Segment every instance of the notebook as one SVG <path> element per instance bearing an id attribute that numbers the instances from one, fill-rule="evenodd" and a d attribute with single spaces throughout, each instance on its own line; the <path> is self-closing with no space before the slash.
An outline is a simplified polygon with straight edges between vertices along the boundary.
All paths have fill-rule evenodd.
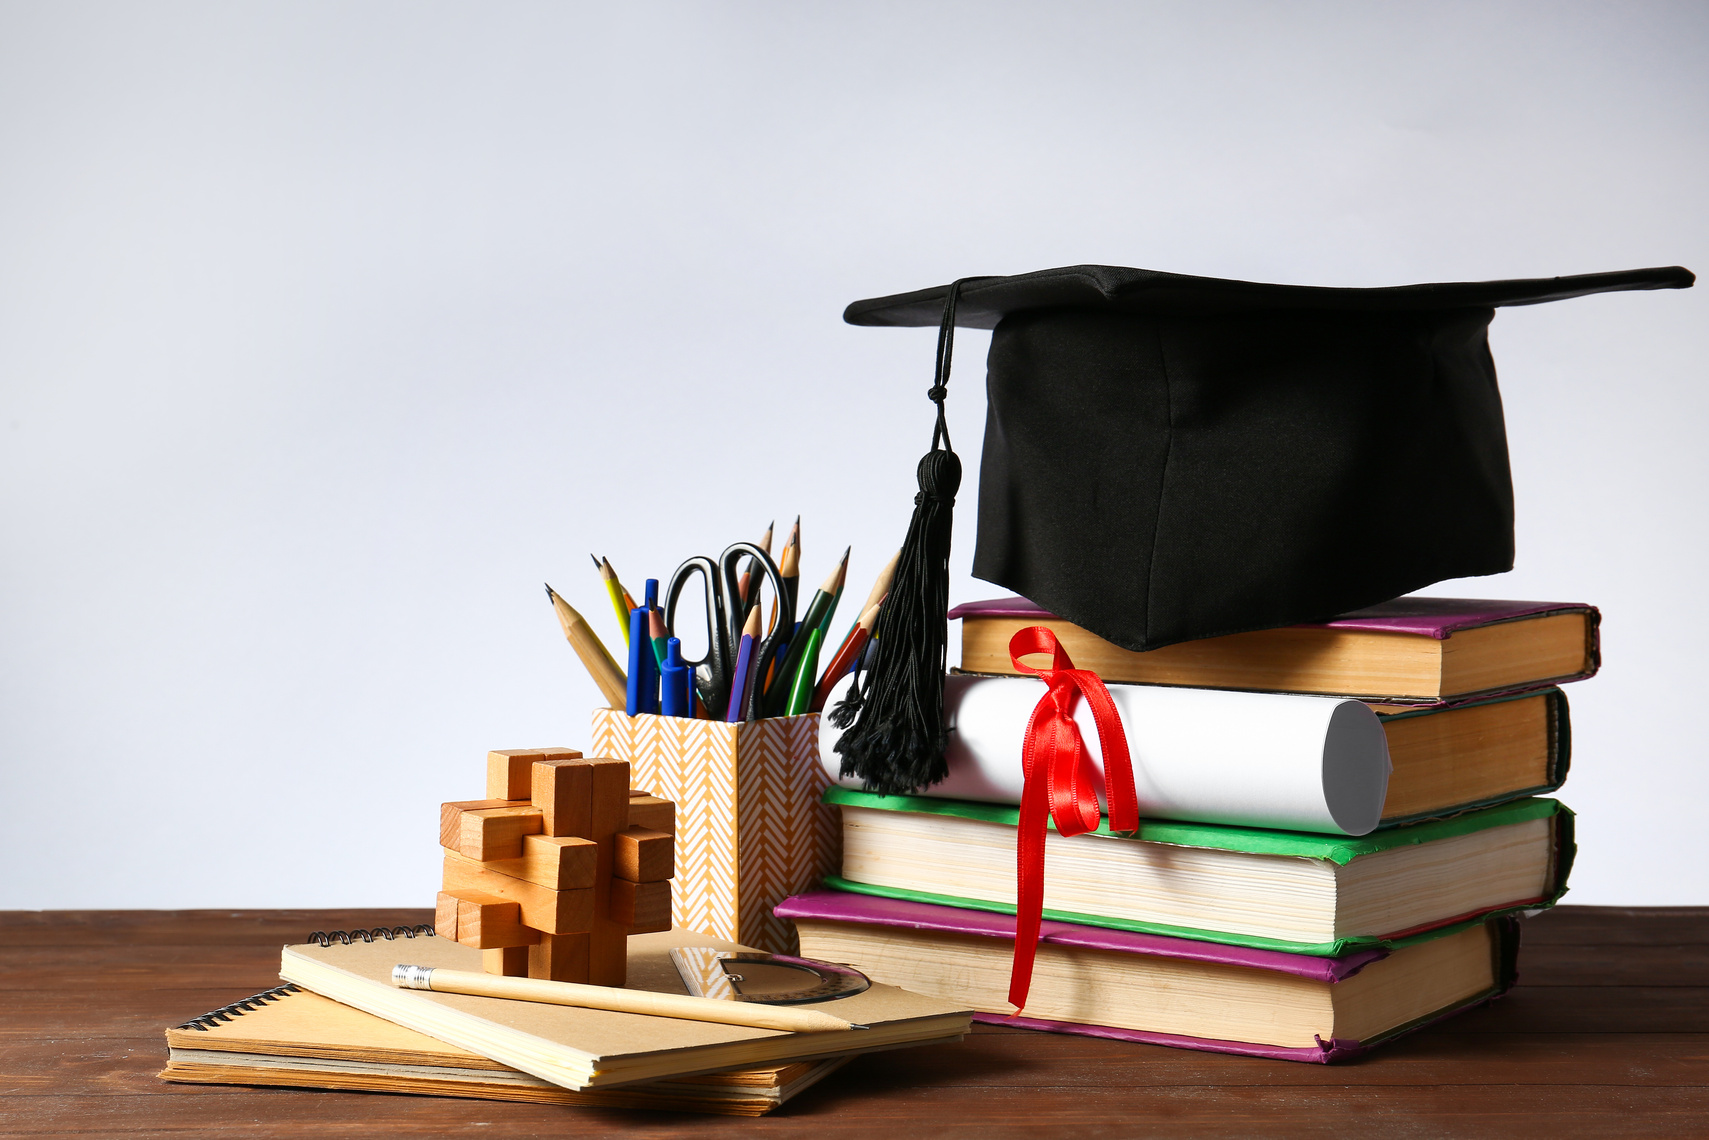
<path id="1" fill-rule="evenodd" d="M 158 1076 L 174 1082 L 258 1085 L 401 1093 L 597 1107 L 641 1108 L 745 1116 L 764 1115 L 844 1065 L 848 1056 L 722 1072 L 607 1090 L 573 1091 L 289 984 L 256 995 L 167 1030 L 168 1063 Z"/>
<path id="2" fill-rule="evenodd" d="M 879 984 L 850 997 L 796 1007 L 823 1010 L 839 1018 L 868 1026 L 865 1030 L 798 1033 L 449 993 L 401 989 L 391 984 L 392 967 L 401 963 L 468 971 L 481 970 L 481 952 L 439 937 L 412 941 L 288 946 L 282 950 L 281 979 L 567 1088 L 581 1090 L 673 1078 L 728 1069 L 758 1067 L 960 1039 L 970 1029 L 971 1011 L 954 1003 Z M 749 953 L 752 949 L 683 929 L 630 937 L 627 988 L 679 994 L 687 992 L 668 956 L 671 948 L 704 946 Z"/>

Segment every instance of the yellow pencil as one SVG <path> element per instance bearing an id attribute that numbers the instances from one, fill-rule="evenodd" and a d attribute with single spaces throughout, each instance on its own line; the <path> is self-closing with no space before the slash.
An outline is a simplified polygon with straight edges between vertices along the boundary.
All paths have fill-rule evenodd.
<path id="1" fill-rule="evenodd" d="M 601 559 L 598 564 L 602 580 L 611 599 L 626 646 L 629 640 L 629 613 L 634 608 L 632 602 L 626 603 L 626 595 L 608 559 Z"/>

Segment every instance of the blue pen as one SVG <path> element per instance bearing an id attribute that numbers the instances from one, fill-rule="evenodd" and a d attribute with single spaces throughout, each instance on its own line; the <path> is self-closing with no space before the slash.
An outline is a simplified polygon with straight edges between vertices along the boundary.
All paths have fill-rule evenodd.
<path id="1" fill-rule="evenodd" d="M 693 717 L 692 691 L 689 681 L 691 672 L 682 657 L 680 638 L 670 637 L 667 643 L 667 651 L 665 663 L 661 670 L 661 712 L 663 716 L 680 717 Z"/>
<path id="2" fill-rule="evenodd" d="M 626 697 L 626 711 L 629 716 L 657 713 L 659 708 L 657 663 L 648 634 L 648 611 L 643 607 L 636 607 L 630 614 L 630 650 Z"/>

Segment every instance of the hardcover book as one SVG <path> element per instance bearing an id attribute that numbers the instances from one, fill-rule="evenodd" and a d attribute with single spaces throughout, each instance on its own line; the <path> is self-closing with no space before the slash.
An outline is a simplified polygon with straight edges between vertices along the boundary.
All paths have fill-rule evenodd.
<path id="1" fill-rule="evenodd" d="M 1395 949 L 1364 949 L 1328 959 L 1051 921 L 1043 923 L 1027 1008 L 1016 1017 L 1007 1001 L 1014 921 L 985 911 L 821 890 L 786 900 L 777 913 L 796 922 L 805 954 L 851 963 L 876 979 L 973 1007 L 983 1022 L 1189 1048 L 1308 1062 L 1336 1061 L 1505 992 L 1514 982 L 1519 923 L 1511 918 L 1490 919 Z"/>
<path id="2" fill-rule="evenodd" d="M 1404 946 L 1439 929 L 1471 925 L 1486 916 L 1551 905 L 1565 891 L 1574 849 L 1571 813 L 1552 798 L 1526 798 L 1444 819 L 1379 830 L 1361 838 L 1145 819 L 1133 835 L 1112 834 L 1105 819 L 1098 831 L 1067 838 L 1050 830 L 1045 839 L 1044 917 L 1060 921 L 1319 956 L 1338 956 L 1360 948 Z M 825 799 L 844 809 L 843 873 L 825 881 L 838 890 L 1014 914 L 1016 812 L 1015 807 L 913 796 L 882 796 L 832 786 Z"/>
<path id="3" fill-rule="evenodd" d="M 1476 696 L 1494 696 L 1593 676 L 1600 664 L 1599 611 L 1586 604 L 1417 597 L 1408 596 L 1346 614 L 1331 620 L 1183 642 L 1144 652 L 1123 649 L 1021 597 L 981 601 L 955 606 L 948 616 L 962 621 L 962 670 L 974 673 L 1015 674 L 1007 646 L 1020 628 L 1039 624 L 1052 628 L 1078 668 L 1093 670 L 1105 681 L 1340 695 L 1415 706 L 1436 706 Z"/>

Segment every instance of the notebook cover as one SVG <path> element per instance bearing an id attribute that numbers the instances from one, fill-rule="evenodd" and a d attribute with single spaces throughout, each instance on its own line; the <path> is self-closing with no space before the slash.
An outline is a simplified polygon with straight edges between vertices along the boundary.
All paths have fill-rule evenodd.
<path id="1" fill-rule="evenodd" d="M 1138 1043 L 1308 1063 L 1329 1063 L 1354 1057 L 1377 1045 L 1503 995 L 1515 984 L 1519 926 L 1515 916 L 1487 918 L 1498 941 L 1497 984 L 1490 990 L 1364 1041 L 1345 1039 L 1318 1040 L 1315 1047 L 1289 1047 L 981 1012 L 974 1012 L 973 1020 L 988 1024 L 1106 1038 Z M 1353 975 L 1371 963 L 1388 956 L 1388 949 L 1368 949 L 1330 958 L 1235 947 L 1046 920 L 1041 927 L 1040 942 L 1274 970 L 1333 984 Z M 1013 939 L 1013 921 L 963 908 L 818 890 L 786 900 L 776 908 L 780 917 L 827 920 Z M 1440 937 L 1472 925 L 1465 923 L 1431 932 L 1427 937 Z"/>
<path id="2" fill-rule="evenodd" d="M 381 942 L 326 946 L 298 945 L 282 949 L 281 979 L 565 1087 L 582 1089 L 657 1081 L 734 1068 L 751 1068 L 956 1039 L 966 1032 L 969 1013 L 950 1004 L 881 985 L 828 1004 L 833 1015 L 870 1026 L 863 1032 L 788 1033 L 760 1028 L 396 987 L 390 977 L 398 963 L 480 972 L 482 952 L 436 937 L 401 945 Z M 752 948 L 685 930 L 631 936 L 627 988 L 677 994 L 687 992 L 667 954 L 675 946 L 707 946 L 744 952 Z"/>
<path id="3" fill-rule="evenodd" d="M 845 1063 L 848 1057 L 739 1070 L 613 1089 L 578 1092 L 560 1087 L 291 984 L 255 995 L 165 1031 L 172 1054 L 160 1078 L 177 1082 L 343 1089 L 597 1107 L 644 1108 L 748 1116 L 763 1115 Z"/>

